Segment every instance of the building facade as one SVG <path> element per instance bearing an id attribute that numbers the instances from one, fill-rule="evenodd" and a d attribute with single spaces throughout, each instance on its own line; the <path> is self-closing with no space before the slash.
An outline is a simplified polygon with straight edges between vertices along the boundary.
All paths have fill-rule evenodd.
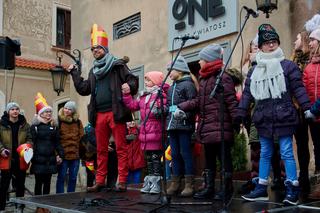
<path id="1" fill-rule="evenodd" d="M 13 39 L 19 40 L 21 44 L 21 56 L 16 57 L 15 69 L 11 70 L 0 69 L 0 109 L 2 114 L 7 102 L 12 101 L 18 102 L 23 110 L 29 122 L 35 113 L 34 98 L 37 92 L 41 92 L 45 97 L 49 105 L 53 106 L 55 115 L 59 107 L 64 103 L 70 99 L 69 89 L 70 87 L 68 79 L 64 94 L 63 92 L 59 97 L 53 90 L 51 75 L 49 70 L 57 64 L 56 51 L 61 49 L 66 50 L 70 49 L 71 0 L 45 0 L 41 1 L 33 0 L 0 0 L 0 36 L 7 36 Z M 64 64 L 70 63 L 66 56 L 62 60 Z"/>
<path id="2" fill-rule="evenodd" d="M 224 59 L 226 61 L 236 40 L 240 27 L 243 23 L 246 12 L 240 8 L 244 6 L 255 9 L 256 5 L 254 0 L 224 0 L 220 1 L 212 0 L 163 0 L 159 1 L 141 0 L 123 0 L 119 1 L 113 0 L 71 0 L 72 12 L 72 38 L 71 47 L 79 49 L 83 52 L 83 66 L 82 75 L 85 79 L 92 64 L 93 58 L 90 51 L 90 30 L 92 25 L 96 23 L 102 26 L 108 34 L 110 52 L 119 57 L 127 55 L 130 59 L 129 66 L 140 78 L 140 88 L 143 89 L 143 76 L 146 71 L 159 70 L 167 74 L 166 65 L 175 55 L 181 44 L 181 40 L 175 40 L 174 38 L 188 34 L 192 36 L 199 36 L 199 40 L 187 40 L 186 44 L 181 53 L 186 59 L 192 72 L 197 75 L 199 69 L 198 60 L 198 52 L 204 47 L 212 43 L 219 43 L 225 48 Z M 231 58 L 229 66 L 234 67 L 240 67 L 241 56 L 245 54 L 244 50 L 255 36 L 259 25 L 265 23 L 269 23 L 275 27 L 280 37 L 281 47 L 288 59 L 292 53 L 293 43 L 296 38 L 296 34 L 303 29 L 305 22 L 320 10 L 320 0 L 289 0 L 285 1 L 278 1 L 278 9 L 273 11 L 268 19 L 260 10 L 257 18 L 250 17 L 242 33 L 243 43 L 238 43 Z M 71 97 L 75 98 L 80 106 L 80 114 L 86 115 L 88 99 L 77 95 L 71 82 L 70 87 Z"/>

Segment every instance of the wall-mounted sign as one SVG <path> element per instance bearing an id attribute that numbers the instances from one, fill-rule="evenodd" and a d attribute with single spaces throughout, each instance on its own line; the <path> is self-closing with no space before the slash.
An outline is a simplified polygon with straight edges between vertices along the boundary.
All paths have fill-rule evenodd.
<path id="1" fill-rule="evenodd" d="M 188 46 L 229 34 L 237 31 L 238 21 L 237 22 L 238 0 L 168 0 L 168 9 L 169 13 L 168 22 L 168 49 L 171 51 L 179 48 L 179 44 L 172 48 L 172 40 L 176 37 L 187 35 L 194 36 L 199 36 L 199 40 L 188 40 L 185 45 Z"/>

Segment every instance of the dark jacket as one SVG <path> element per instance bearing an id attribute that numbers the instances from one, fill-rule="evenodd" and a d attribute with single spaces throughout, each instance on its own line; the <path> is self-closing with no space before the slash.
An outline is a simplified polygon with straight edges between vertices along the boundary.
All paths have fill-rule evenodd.
<path id="1" fill-rule="evenodd" d="M 252 119 L 258 131 L 259 136 L 270 138 L 293 135 L 293 134 L 298 123 L 298 115 L 293 103 L 292 98 L 295 97 L 301 107 L 304 111 L 310 108 L 310 102 L 306 92 L 306 90 L 302 83 L 301 72 L 295 63 L 288 60 L 284 60 L 280 62 L 284 73 L 287 91 L 287 92 L 283 94 L 281 99 L 268 99 L 256 101 Z M 244 118 L 251 103 L 255 101 L 250 91 L 251 76 L 255 67 L 253 67 L 249 72 L 238 108 L 237 116 Z"/>
<path id="2" fill-rule="evenodd" d="M 12 132 L 11 128 L 9 124 L 9 116 L 6 111 L 1 118 L 0 125 L 0 153 L 5 149 L 6 149 L 10 150 L 10 153 L 18 152 L 16 150 L 12 150 Z M 23 115 L 19 115 L 18 118 L 19 127 L 18 136 L 18 146 L 25 143 L 32 144 L 32 138 L 30 130 L 30 126 L 26 121 L 25 117 Z M 8 157 L 12 158 L 12 154 Z"/>
<path id="3" fill-rule="evenodd" d="M 175 119 L 173 116 L 173 112 L 170 111 L 170 107 L 172 108 L 177 105 L 188 100 L 194 99 L 196 97 L 197 93 L 195 86 L 190 76 L 187 76 L 183 78 L 174 82 L 172 86 L 169 88 L 167 96 L 167 108 L 168 112 L 167 121 L 167 130 L 183 130 L 194 131 L 195 119 L 195 113 L 193 112 L 186 112 L 187 117 L 185 118 L 187 119 Z"/>
<path id="4" fill-rule="evenodd" d="M 184 102 L 177 106 L 184 111 L 192 111 L 199 112 L 199 121 L 197 129 L 197 134 L 198 140 L 202 143 L 221 143 L 221 133 L 220 116 L 221 112 L 218 98 L 219 94 L 215 95 L 211 100 L 209 97 L 211 92 L 214 87 L 216 80 L 217 74 L 220 72 L 216 72 L 216 73 L 206 78 L 200 78 L 200 86 L 198 96 L 194 99 Z M 222 77 L 222 83 L 224 87 L 224 118 L 223 122 L 224 126 L 224 140 L 227 142 L 233 142 L 233 132 L 232 121 L 235 117 L 236 113 L 236 108 L 238 103 L 236 99 L 236 94 L 234 84 L 232 79 L 230 75 L 225 72 Z"/>
<path id="5" fill-rule="evenodd" d="M 129 69 L 126 65 L 124 60 L 118 59 L 113 65 L 108 76 L 110 79 L 110 87 L 112 94 L 112 110 L 114 117 L 115 122 L 120 123 L 124 123 L 132 120 L 131 111 L 127 108 L 125 106 L 122 101 L 122 84 L 127 83 L 129 84 L 131 90 L 131 94 L 135 95 L 138 89 L 138 78 L 132 74 L 131 74 Z M 71 71 L 72 76 L 76 90 L 80 95 L 85 96 L 91 95 L 90 102 L 88 106 L 88 119 L 91 124 L 95 127 L 96 115 L 96 99 L 95 101 L 96 93 L 96 79 L 93 73 L 93 69 L 91 69 L 87 80 L 80 76 L 80 72 L 76 70 Z"/>
<path id="6" fill-rule="evenodd" d="M 62 146 L 60 144 L 59 129 L 52 123 L 45 124 L 41 122 L 36 118 L 32 121 L 31 132 L 34 145 L 34 155 L 32 159 L 31 173 L 36 174 L 52 174 L 57 173 L 57 168 L 56 155 L 59 155 L 64 160 L 64 154 Z"/>

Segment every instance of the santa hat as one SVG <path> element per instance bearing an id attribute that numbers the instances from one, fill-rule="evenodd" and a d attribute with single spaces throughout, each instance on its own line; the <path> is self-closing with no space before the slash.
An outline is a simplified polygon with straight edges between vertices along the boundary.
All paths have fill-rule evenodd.
<path id="1" fill-rule="evenodd" d="M 52 107 L 48 105 L 47 101 L 46 100 L 40 92 L 38 92 L 35 98 L 35 102 L 34 102 L 36 109 L 36 113 L 40 115 L 42 113 L 47 110 L 51 110 L 52 112 Z"/>
<path id="2" fill-rule="evenodd" d="M 29 164 L 33 156 L 33 152 L 32 145 L 27 143 L 19 145 L 17 149 L 15 150 L 18 152 L 19 156 L 20 169 L 23 170 L 27 170 L 29 168 Z"/>
<path id="3" fill-rule="evenodd" d="M 107 53 L 108 49 L 108 36 L 107 34 L 102 27 L 98 26 L 97 24 L 93 24 L 91 31 L 91 47 L 94 47 L 99 46 L 105 49 Z"/>
<path id="4" fill-rule="evenodd" d="M 156 85 L 160 86 L 162 82 L 164 77 L 162 72 L 160 71 L 149 71 L 151 72 L 147 72 L 145 75 L 145 77 L 147 77 Z"/>

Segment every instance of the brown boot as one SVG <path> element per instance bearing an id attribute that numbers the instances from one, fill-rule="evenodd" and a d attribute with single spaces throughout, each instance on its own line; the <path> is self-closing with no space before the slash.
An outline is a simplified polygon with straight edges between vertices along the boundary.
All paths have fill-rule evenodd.
<path id="1" fill-rule="evenodd" d="M 38 206 L 35 212 L 36 213 L 44 213 L 44 209 L 39 207 Z"/>
<path id="2" fill-rule="evenodd" d="M 87 192 L 99 192 L 103 187 L 104 189 L 105 185 L 100 183 L 97 183 L 91 187 L 87 187 Z"/>
<path id="3" fill-rule="evenodd" d="M 309 198 L 313 200 L 319 200 L 320 198 L 320 184 L 316 184 L 318 185 L 314 185 L 312 188 L 314 189 L 312 189 L 310 195 L 309 193 Z"/>
<path id="4" fill-rule="evenodd" d="M 173 176 L 175 175 L 171 176 L 171 182 L 169 188 L 167 190 L 167 195 L 172 195 L 176 194 L 180 186 L 181 182 L 181 176 Z"/>
<path id="5" fill-rule="evenodd" d="M 194 191 L 194 179 L 193 175 L 186 175 L 185 178 L 185 186 L 183 190 L 180 195 L 183 197 L 189 197 L 193 195 Z"/>

